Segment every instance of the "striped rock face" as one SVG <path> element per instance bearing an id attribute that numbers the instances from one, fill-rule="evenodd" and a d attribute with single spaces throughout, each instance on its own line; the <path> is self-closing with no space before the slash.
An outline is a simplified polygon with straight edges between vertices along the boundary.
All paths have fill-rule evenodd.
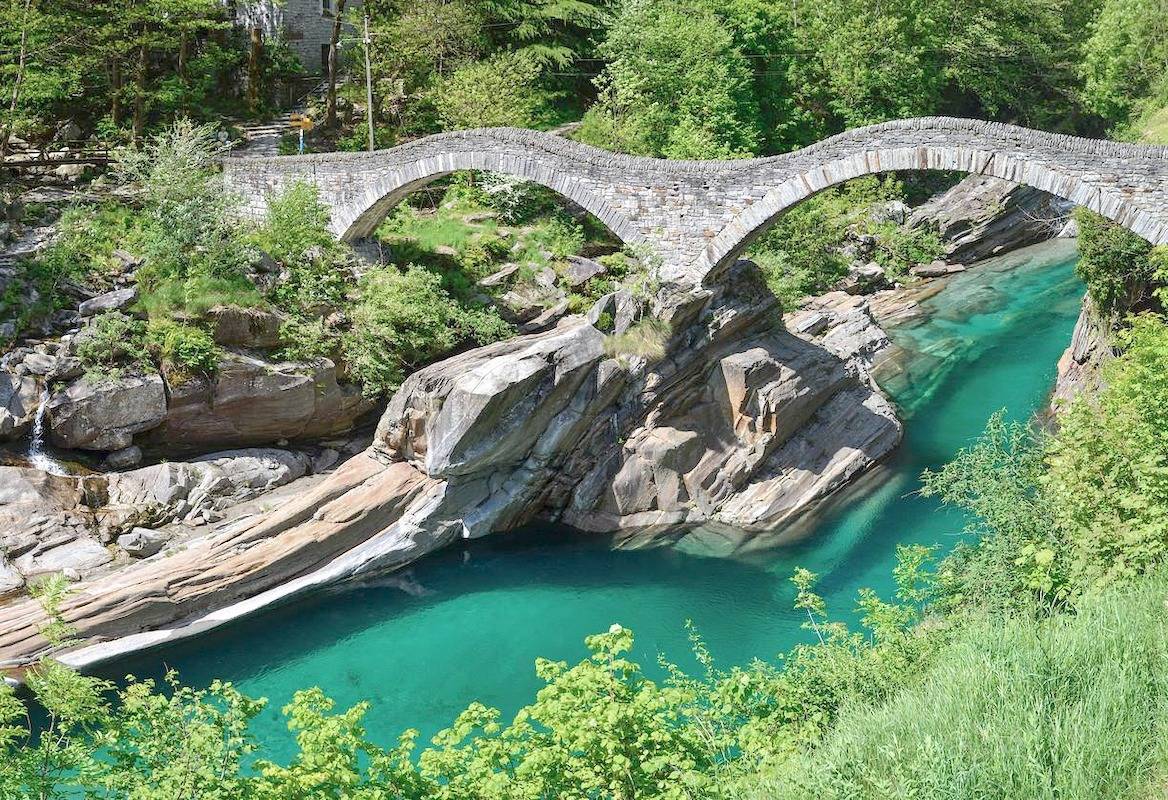
<path id="1" fill-rule="evenodd" d="M 506 173 L 547 186 L 594 214 L 627 244 L 647 244 L 663 259 L 662 278 L 684 284 L 709 281 L 787 208 L 829 187 L 863 175 L 895 170 L 947 170 L 989 175 L 1038 188 L 1098 212 L 1154 244 L 1168 243 L 1168 147 L 1086 139 L 975 120 L 936 117 L 894 121 L 848 131 L 801 150 L 774 157 L 733 161 L 678 161 L 618 155 L 542 132 L 504 128 L 461 131 L 431 136 L 383 151 L 225 160 L 225 183 L 243 199 L 245 214 L 258 218 L 264 214 L 268 195 L 295 181 L 312 182 L 331 211 L 332 229 L 340 237 L 353 242 L 369 236 L 387 213 L 411 191 L 458 170 L 482 170 Z"/>

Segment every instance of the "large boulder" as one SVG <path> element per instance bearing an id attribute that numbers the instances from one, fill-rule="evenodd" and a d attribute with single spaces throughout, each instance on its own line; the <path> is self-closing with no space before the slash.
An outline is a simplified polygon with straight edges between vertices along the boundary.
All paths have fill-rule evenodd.
<path id="1" fill-rule="evenodd" d="M 384 448 L 435 478 L 513 467 L 525 459 L 555 417 L 563 410 L 583 379 L 604 356 L 603 335 L 579 318 L 574 322 L 546 333 L 516 339 L 468 352 L 422 370 L 409 377 L 393 397 L 379 425 L 377 438 Z"/>
<path id="2" fill-rule="evenodd" d="M 372 408 L 372 402 L 355 386 L 338 384 L 335 363 L 324 358 L 312 363 L 273 363 L 245 355 L 227 354 L 214 377 L 169 384 L 169 407 L 164 421 L 146 438 L 149 442 L 172 447 L 244 446 L 273 443 L 282 440 L 307 439 L 329 436 L 349 430 L 357 419 Z"/>
<path id="3" fill-rule="evenodd" d="M 167 399 L 162 377 L 156 374 L 145 376 L 130 376 L 116 379 L 81 377 L 50 397 L 46 411 L 52 443 L 61 448 L 106 451 L 118 450 L 131 446 L 134 435 L 157 427 L 167 416 Z"/>
<path id="4" fill-rule="evenodd" d="M 214 340 L 220 345 L 250 348 L 274 348 L 281 344 L 280 333 L 284 318 L 279 314 L 259 309 L 242 308 L 237 306 L 216 306 L 207 313 L 212 324 Z"/>

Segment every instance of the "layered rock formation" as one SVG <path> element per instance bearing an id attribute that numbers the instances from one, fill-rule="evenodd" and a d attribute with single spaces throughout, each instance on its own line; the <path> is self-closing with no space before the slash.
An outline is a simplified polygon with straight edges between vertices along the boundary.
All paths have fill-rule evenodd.
<path id="1" fill-rule="evenodd" d="M 892 410 L 861 369 L 874 336 L 857 318 L 868 314 L 863 304 L 831 312 L 824 326 L 802 338 L 782 330 L 773 298 L 762 286 L 752 264 L 741 263 L 717 289 L 663 290 L 651 304 L 629 294 L 601 299 L 599 306 L 616 310 L 616 334 L 624 333 L 646 314 L 670 323 L 667 357 L 651 364 L 636 353 L 613 352 L 616 343 L 582 317 L 568 317 L 554 329 L 463 353 L 413 374 L 391 400 L 369 450 L 345 463 L 327 482 L 261 519 L 250 519 L 130 567 L 82 581 L 65 605 L 65 615 L 86 641 L 119 641 L 71 656 L 81 662 L 200 629 L 312 587 L 371 570 L 400 566 L 452 541 L 512 528 L 534 518 L 560 519 L 583 528 L 611 530 L 717 521 L 745 527 L 774 527 L 838 487 L 893 448 L 901 430 Z M 31 658 L 43 645 L 35 628 L 42 615 L 30 600 L 0 607 L 0 658 L 11 661 Z M 811 340 L 827 341 L 834 334 L 837 354 Z"/>
<path id="2" fill-rule="evenodd" d="M 970 175 L 951 189 L 914 208 L 907 220 L 909 227 L 930 226 L 936 228 L 946 246 L 945 257 L 948 263 L 965 264 L 1052 238 L 1064 228 L 1073 204 L 1038 189 L 985 175 Z"/>

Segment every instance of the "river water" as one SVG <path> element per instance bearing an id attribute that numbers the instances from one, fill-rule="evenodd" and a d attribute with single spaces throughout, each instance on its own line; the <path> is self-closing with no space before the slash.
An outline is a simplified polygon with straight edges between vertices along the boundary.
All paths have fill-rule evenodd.
<path id="1" fill-rule="evenodd" d="M 374 740 L 389 745 L 405 727 L 418 727 L 426 740 L 475 699 L 513 714 L 540 687 L 532 669 L 537 656 L 573 661 L 585 656 L 584 637 L 618 622 L 635 630 L 639 660 L 654 673 L 658 654 L 692 668 L 684 622 L 691 619 L 721 665 L 771 658 L 808 636 L 791 605 L 795 594 L 788 579 L 798 565 L 821 574 L 820 588 L 834 617 L 853 620 L 856 590 L 869 585 L 888 597 L 896 543 L 918 542 L 950 548 L 962 533 L 964 519 L 915 494 L 922 469 L 942 464 L 980 432 L 990 414 L 1004 406 L 1012 418 L 1027 418 L 1042 409 L 1077 316 L 1082 287 L 1074 275 L 1074 245 L 1063 241 L 1024 250 L 956 276 L 942 293 L 925 302 L 933 314 L 926 324 L 891 331 L 897 342 L 913 352 L 908 379 L 889 383 L 906 421 L 905 441 L 892 458 L 856 486 L 838 496 L 798 531 L 782 532 L 783 545 L 745 547 L 726 532 L 698 531 L 679 536 L 664 546 L 615 547 L 609 538 L 544 527 L 490 538 L 432 556 L 405 573 L 376 584 L 324 593 L 192 640 L 104 667 L 103 675 L 158 675 L 165 666 L 177 668 L 185 682 L 203 686 L 215 677 L 232 680 L 246 693 L 271 699 L 255 728 L 275 757 L 292 752 L 291 738 L 278 711 L 295 689 L 319 685 L 343 707 L 368 699 L 367 729 Z"/>

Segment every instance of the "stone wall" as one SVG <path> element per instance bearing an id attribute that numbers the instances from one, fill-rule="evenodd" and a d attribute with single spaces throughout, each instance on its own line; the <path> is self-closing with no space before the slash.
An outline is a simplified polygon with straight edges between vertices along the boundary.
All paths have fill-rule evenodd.
<path id="1" fill-rule="evenodd" d="M 985 174 L 1037 188 L 1100 213 L 1156 244 L 1168 242 L 1168 147 L 1117 143 L 1041 132 L 1004 124 L 952 118 L 922 118 L 890 122 L 853 130 L 792 153 L 767 158 L 733 161 L 674 161 L 614 154 L 546 133 L 514 129 L 471 130 L 434 135 L 384 151 L 225 161 L 225 180 L 244 199 L 246 214 L 262 216 L 268 194 L 297 179 L 315 183 L 332 212 L 333 231 L 349 241 L 367 237 L 391 208 L 412 190 L 453 171 L 471 169 L 504 172 L 548 186 L 591 212 L 627 243 L 648 242 L 664 260 L 663 277 L 682 283 L 703 282 L 729 263 L 783 210 L 824 189 L 850 179 L 883 171 L 930 169 Z"/>

